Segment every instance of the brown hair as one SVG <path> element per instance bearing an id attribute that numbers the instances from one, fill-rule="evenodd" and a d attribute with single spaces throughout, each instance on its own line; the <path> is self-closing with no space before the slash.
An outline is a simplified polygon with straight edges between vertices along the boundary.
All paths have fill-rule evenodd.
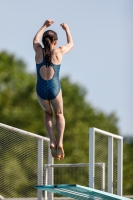
<path id="1" fill-rule="evenodd" d="M 45 31 L 42 37 L 42 42 L 44 46 L 45 55 L 46 63 L 46 67 L 49 67 L 51 61 L 51 57 L 52 53 L 51 45 L 55 40 L 59 40 L 58 39 L 57 33 L 52 30 L 47 30 L 49 31 Z"/>

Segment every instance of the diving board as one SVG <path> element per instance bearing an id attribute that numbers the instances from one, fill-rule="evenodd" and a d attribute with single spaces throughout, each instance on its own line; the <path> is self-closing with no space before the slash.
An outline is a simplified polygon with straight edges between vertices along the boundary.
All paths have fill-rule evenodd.
<path id="1" fill-rule="evenodd" d="M 35 186 L 36 189 L 43 190 L 53 193 L 59 194 L 63 196 L 69 197 L 75 199 L 84 200 L 88 199 L 93 200 L 128 200 L 130 199 L 120 196 L 109 193 L 94 189 L 75 184 L 61 184 L 59 185 L 41 185 Z"/>

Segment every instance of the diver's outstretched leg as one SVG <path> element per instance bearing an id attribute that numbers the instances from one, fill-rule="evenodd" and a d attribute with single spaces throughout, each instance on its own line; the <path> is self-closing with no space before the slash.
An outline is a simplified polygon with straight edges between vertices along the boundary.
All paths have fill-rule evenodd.
<path id="1" fill-rule="evenodd" d="M 60 91 L 57 97 L 53 100 L 52 101 L 52 106 L 53 106 L 56 118 L 56 128 L 58 137 L 57 142 L 57 156 L 58 160 L 59 160 L 63 159 L 65 155 L 64 156 L 63 143 L 63 138 L 65 126 L 65 121 L 63 113 L 63 105 L 62 92 Z"/>
<path id="2" fill-rule="evenodd" d="M 55 138 L 54 129 L 53 114 L 52 108 L 49 100 L 44 100 L 42 99 L 38 96 L 37 95 L 40 104 L 44 110 L 45 112 L 44 123 L 50 139 L 50 143 L 51 153 L 54 158 L 57 158 L 57 143 Z"/>

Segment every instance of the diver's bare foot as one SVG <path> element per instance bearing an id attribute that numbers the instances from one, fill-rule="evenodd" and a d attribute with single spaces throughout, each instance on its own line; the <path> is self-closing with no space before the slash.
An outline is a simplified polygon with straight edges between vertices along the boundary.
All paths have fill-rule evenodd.
<path id="1" fill-rule="evenodd" d="M 63 147 L 57 147 L 57 159 L 60 160 L 64 159 L 65 155 Z"/>
<path id="2" fill-rule="evenodd" d="M 52 157 L 56 158 L 57 160 L 57 146 L 55 144 L 51 143 L 50 146 Z"/>

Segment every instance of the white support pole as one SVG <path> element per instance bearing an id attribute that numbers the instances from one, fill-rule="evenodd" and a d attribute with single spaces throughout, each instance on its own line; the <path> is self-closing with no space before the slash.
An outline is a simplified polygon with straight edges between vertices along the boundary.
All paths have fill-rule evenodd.
<path id="1" fill-rule="evenodd" d="M 110 136 L 108 138 L 108 191 L 109 193 L 113 193 L 113 138 L 114 137 Z"/>
<path id="2" fill-rule="evenodd" d="M 102 171 L 102 191 L 105 191 L 105 163 L 101 163 Z"/>
<path id="3" fill-rule="evenodd" d="M 42 139 L 38 139 L 38 185 L 42 185 L 43 183 L 43 140 Z M 41 190 L 37 190 L 38 194 L 38 200 L 42 200 L 42 191 Z"/>
<path id="4" fill-rule="evenodd" d="M 50 170 L 48 167 L 48 185 L 53 185 L 54 174 L 53 167 L 50 167 Z M 54 160 L 51 154 L 50 145 L 49 143 L 48 156 L 48 163 L 52 165 L 54 164 Z M 53 193 L 47 192 L 48 200 L 53 200 Z"/>
<path id="5" fill-rule="evenodd" d="M 48 174 L 48 170 L 47 165 L 44 165 L 44 185 L 48 185 L 48 176 L 47 178 Z M 47 191 L 44 192 L 45 199 L 43 200 L 48 200 L 47 195 Z"/>
<path id="6" fill-rule="evenodd" d="M 122 195 L 123 180 L 123 139 L 124 138 L 118 140 L 117 158 L 117 195 L 123 196 Z"/>
<path id="7" fill-rule="evenodd" d="M 90 188 L 94 188 L 94 184 L 95 170 L 95 165 L 94 167 L 95 159 L 95 133 L 94 128 L 90 128 L 89 131 L 89 186 Z"/>

